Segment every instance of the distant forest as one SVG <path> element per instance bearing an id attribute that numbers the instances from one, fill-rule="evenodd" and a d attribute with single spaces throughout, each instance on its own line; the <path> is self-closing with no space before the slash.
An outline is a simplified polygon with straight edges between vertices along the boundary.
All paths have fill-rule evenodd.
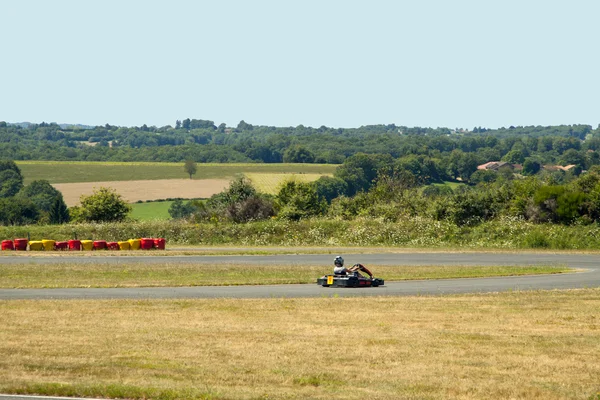
<path id="1" fill-rule="evenodd" d="M 472 166 L 491 161 L 503 161 L 514 164 L 533 163 L 541 165 L 577 165 L 582 171 L 600 163 L 597 151 L 600 147 L 600 129 L 587 125 L 533 126 L 492 129 L 477 127 L 470 130 L 442 128 L 425 128 L 390 125 L 372 125 L 349 129 L 325 127 L 314 128 L 302 126 L 290 127 L 255 126 L 242 121 L 235 127 L 228 127 L 224 124 L 217 125 L 209 120 L 185 119 L 172 126 L 157 127 L 153 126 L 123 127 L 108 125 L 92 127 L 59 125 L 54 123 L 26 124 L 12 124 L 0 121 L 0 158 L 14 160 L 119 161 L 180 162 L 187 160 L 198 162 L 320 163 L 341 164 L 348 158 L 358 153 L 390 156 L 395 159 L 411 156 L 421 156 L 436 160 L 444 165 L 450 162 L 468 164 L 468 171 L 449 175 L 468 179 L 474 171 Z"/>
<path id="2" fill-rule="evenodd" d="M 319 163 L 339 164 L 332 176 L 324 176 L 311 183 L 287 181 L 275 197 L 258 193 L 244 177 L 232 182 L 228 190 L 205 201 L 176 202 L 170 211 L 171 217 L 199 221 L 226 221 L 238 223 L 272 219 L 299 220 L 324 217 L 347 219 L 374 218 L 394 222 L 417 217 L 429 221 L 447 221 L 456 226 L 474 225 L 495 220 L 499 227 L 504 219 L 567 225 L 587 225 L 600 223 L 600 129 L 585 125 L 488 129 L 411 128 L 393 125 L 378 125 L 349 129 L 254 126 L 243 121 L 234 128 L 215 124 L 211 121 L 187 119 L 176 123 L 174 127 L 120 127 L 108 125 L 89 128 L 42 123 L 23 126 L 0 122 L 0 158 L 12 160 L 45 160 L 195 162 Z M 12 161 L 0 161 L 0 223 L 7 225 L 34 223 L 63 223 L 70 219 L 77 221 L 82 214 L 77 210 L 67 210 L 61 195 L 46 181 L 35 181 L 26 187 L 17 164 Z M 545 233 L 524 244 L 529 247 L 568 246 L 563 242 L 547 242 Z"/>

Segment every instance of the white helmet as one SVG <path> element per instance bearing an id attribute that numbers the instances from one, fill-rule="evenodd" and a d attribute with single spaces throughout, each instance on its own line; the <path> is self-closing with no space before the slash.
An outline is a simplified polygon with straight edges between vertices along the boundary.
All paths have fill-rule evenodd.
<path id="1" fill-rule="evenodd" d="M 344 265 L 344 259 L 340 256 L 336 256 L 334 260 L 334 265 L 339 266 L 341 266 L 340 267 Z"/>

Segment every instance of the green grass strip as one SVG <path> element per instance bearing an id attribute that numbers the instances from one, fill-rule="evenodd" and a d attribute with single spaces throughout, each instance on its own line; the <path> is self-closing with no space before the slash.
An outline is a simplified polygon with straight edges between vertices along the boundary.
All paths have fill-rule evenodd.
<path id="1" fill-rule="evenodd" d="M 0 288 L 24 288 L 141 287 L 194 286 L 293 284 L 306 284 L 315 283 L 317 278 L 331 272 L 331 267 L 322 265 L 302 266 L 276 265 L 202 264 L 160 263 L 146 264 L 133 262 L 125 264 L 90 263 L 26 264 L 4 265 L 0 271 Z M 371 268 L 373 273 L 387 282 L 405 280 L 464 278 L 566 273 L 574 270 L 564 266 L 531 266 L 376 266 Z"/>

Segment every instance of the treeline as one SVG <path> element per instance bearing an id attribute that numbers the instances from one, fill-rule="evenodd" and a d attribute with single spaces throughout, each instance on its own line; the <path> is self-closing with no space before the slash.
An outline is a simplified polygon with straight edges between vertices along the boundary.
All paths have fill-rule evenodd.
<path id="1" fill-rule="evenodd" d="M 416 218 L 426 221 L 437 221 L 457 227 L 470 226 L 507 219 L 537 224 L 576 225 L 590 225 L 600 223 L 600 166 L 593 166 L 587 171 L 578 175 L 574 170 L 544 170 L 530 176 L 515 173 L 511 170 L 485 171 L 485 179 L 481 179 L 479 169 L 469 175 L 462 162 L 465 154 L 456 149 L 448 159 L 436 159 L 425 156 L 413 155 L 394 159 L 389 155 L 356 154 L 347 158 L 335 171 L 333 176 L 325 176 L 309 183 L 292 180 L 285 182 L 275 196 L 260 194 L 245 177 L 234 180 L 227 189 L 205 201 L 175 201 L 169 211 L 172 217 L 196 223 L 212 223 L 216 225 L 242 224 L 264 220 L 299 221 L 317 219 L 357 221 L 363 219 L 396 223 Z M 0 225 L 48 224 L 61 224 L 67 222 L 98 222 L 127 221 L 130 209 L 118 194 L 102 188 L 95 194 L 83 198 L 81 206 L 67 209 L 61 194 L 46 181 L 35 181 L 25 187 L 19 169 L 13 161 L 1 161 L 0 166 Z M 446 182 L 462 172 L 470 178 L 463 181 Z"/>
<path id="2" fill-rule="evenodd" d="M 23 182 L 23 177 L 19 168 L 13 161 L 0 161 L 0 224 L 5 225 L 50 224 L 61 224 L 70 221 L 69 212 L 61 193 L 44 180 L 36 180 L 24 187 Z"/>
<path id="3" fill-rule="evenodd" d="M 348 158 L 335 172 L 333 177 L 323 177 L 311 183 L 287 181 L 275 197 L 257 193 L 249 181 L 241 178 L 233 182 L 228 190 L 212 197 L 207 201 L 175 201 L 169 211 L 173 218 L 182 218 L 197 222 L 228 222 L 241 223 L 272 218 L 297 221 L 317 217 L 351 220 L 364 217 L 396 222 L 404 218 L 418 217 L 423 219 L 449 222 L 457 226 L 474 225 L 503 218 L 509 218 L 536 223 L 550 223 L 568 225 L 580 224 L 585 225 L 600 222 L 600 166 L 578 176 L 574 173 L 560 170 L 543 172 L 526 178 L 509 170 L 489 171 L 488 178 L 477 183 L 448 185 L 442 183 L 454 166 L 421 156 L 411 156 L 394 160 L 389 156 L 358 154 Z"/>
<path id="4" fill-rule="evenodd" d="M 23 177 L 20 170 L 13 160 L 0 161 L 0 225 L 10 226 L 29 225 L 57 225 L 71 222 L 75 223 L 98 222 L 121 222 L 127 220 L 132 208 L 125 202 L 120 194 L 116 193 L 113 189 L 101 187 L 97 189 L 90 195 L 83 195 L 80 199 L 80 205 L 68 208 L 61 193 L 46 180 L 35 180 L 25 186 L 23 182 Z"/>
<path id="5" fill-rule="evenodd" d="M 341 164 L 349 157 L 358 153 L 389 155 L 395 159 L 410 155 L 425 156 L 437 159 L 446 159 L 454 152 L 470 153 L 473 163 L 483 163 L 489 161 L 503 161 L 520 164 L 528 160 L 541 164 L 577 164 L 584 170 L 600 162 L 595 152 L 600 148 L 600 131 L 588 125 L 512 127 L 499 129 L 474 128 L 469 131 L 461 129 L 405 127 L 392 124 L 367 126 L 349 129 L 323 127 L 315 128 L 301 126 L 289 127 L 254 126 L 242 120 L 235 128 L 205 120 L 187 119 L 176 122 L 175 126 L 153 127 L 120 127 L 107 124 L 88 129 L 43 123 L 23 126 L 0 122 L 0 157 L 20 160 L 139 161 L 164 162 L 181 162 L 188 159 L 197 162 L 254 162 L 275 163 L 288 162 Z"/>

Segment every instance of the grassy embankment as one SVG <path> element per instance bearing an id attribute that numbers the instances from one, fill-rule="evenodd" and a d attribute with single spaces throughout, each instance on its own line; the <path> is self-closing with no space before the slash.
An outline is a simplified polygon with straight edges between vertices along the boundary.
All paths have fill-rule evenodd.
<path id="1" fill-rule="evenodd" d="M 144 237 L 165 237 L 168 245 L 239 246 L 326 247 L 334 249 L 338 247 L 381 247 L 447 249 L 549 249 L 572 250 L 596 250 L 600 248 L 600 225 L 568 226 L 553 224 L 535 224 L 513 219 L 501 219 L 472 226 L 458 226 L 446 221 L 436 221 L 417 217 L 404 218 L 397 222 L 388 222 L 377 219 L 361 218 L 350 221 L 335 219 L 319 219 L 294 222 L 273 219 L 265 221 L 243 224 L 186 223 L 179 221 L 151 221 L 134 223 L 31 226 L 0 226 L 0 239 L 11 239 L 30 236 L 32 240 L 50 239 L 67 241 L 76 235 L 80 239 L 99 239 L 113 241 Z"/>
<path id="2" fill-rule="evenodd" d="M 78 287 L 136 287 L 181 286 L 261 285 L 272 284 L 314 284 L 317 277 L 331 272 L 330 266 L 314 265 L 291 268 L 287 265 L 258 265 L 191 263 L 137 263 L 133 260 L 127 264 L 101 263 L 73 263 L 66 259 L 61 264 L 6 264 L 0 270 L 0 288 L 55 288 Z M 429 279 L 463 278 L 563 273 L 571 270 L 564 266 L 377 266 L 374 270 L 377 276 L 384 277 L 386 281 Z"/>
<path id="3" fill-rule="evenodd" d="M 3 328 L 0 332 L 0 392 L 67 396 L 170 400 L 179 399 L 440 399 L 599 399 L 600 354 L 600 289 L 400 298 L 380 297 L 363 301 L 342 298 L 241 300 L 237 299 L 200 300 L 0 301 Z"/>

